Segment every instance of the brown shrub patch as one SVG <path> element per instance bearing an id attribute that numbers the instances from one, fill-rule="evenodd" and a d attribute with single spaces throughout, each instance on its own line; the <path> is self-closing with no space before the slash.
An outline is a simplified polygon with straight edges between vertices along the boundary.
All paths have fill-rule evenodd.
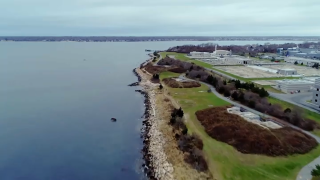
<path id="1" fill-rule="evenodd" d="M 280 129 L 272 129 L 268 130 L 246 121 L 239 116 L 234 114 L 230 114 L 226 111 L 226 107 L 216 107 L 195 112 L 198 119 L 204 127 L 206 132 L 213 138 L 226 143 L 232 146 L 242 153 L 258 154 L 262 154 L 270 156 L 278 156 L 296 154 L 303 154 L 308 152 L 318 145 L 315 139 L 301 132 L 290 127 L 284 127 Z"/>
<path id="2" fill-rule="evenodd" d="M 151 74 L 161 74 L 159 73 L 164 72 L 168 70 L 169 68 L 161 66 L 154 66 L 150 63 L 148 63 L 145 67 L 144 65 L 145 70 Z"/>
<path id="3" fill-rule="evenodd" d="M 163 82 L 168 86 L 172 88 L 188 88 L 199 87 L 202 85 L 198 82 L 193 81 L 179 82 L 177 81 L 173 78 L 166 78 L 162 80 L 164 81 Z"/>

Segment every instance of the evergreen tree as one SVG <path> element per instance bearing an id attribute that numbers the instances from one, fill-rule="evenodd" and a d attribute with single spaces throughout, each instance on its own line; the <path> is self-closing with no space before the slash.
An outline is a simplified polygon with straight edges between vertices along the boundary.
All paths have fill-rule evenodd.
<path id="1" fill-rule="evenodd" d="M 312 176 L 316 177 L 320 176 L 320 166 L 318 163 L 315 168 L 315 169 L 312 170 L 311 173 Z"/>

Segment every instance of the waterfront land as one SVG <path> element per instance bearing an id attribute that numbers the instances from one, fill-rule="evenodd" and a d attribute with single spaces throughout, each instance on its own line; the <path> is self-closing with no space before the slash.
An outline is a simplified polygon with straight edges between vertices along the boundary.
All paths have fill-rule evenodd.
<path id="1" fill-rule="evenodd" d="M 196 116 L 196 112 L 209 108 L 216 107 L 222 107 L 229 106 L 230 103 L 220 98 L 213 93 L 208 92 L 209 87 L 202 83 L 200 87 L 190 88 L 173 88 L 166 86 L 163 80 L 169 78 L 176 78 L 180 76 L 180 73 L 175 73 L 167 71 L 159 71 L 160 77 L 160 81 L 164 87 L 162 91 L 163 95 L 169 100 L 174 107 L 181 107 L 186 115 L 184 115 L 185 123 L 188 128 L 188 134 L 196 134 L 202 139 L 204 146 L 203 151 L 208 164 L 209 171 L 214 179 L 221 179 L 230 180 L 235 179 L 254 180 L 258 179 L 265 180 L 272 179 L 286 180 L 295 179 L 301 168 L 320 155 L 320 148 L 318 146 L 309 152 L 304 154 L 298 154 L 274 157 L 262 155 L 241 153 L 232 146 L 217 140 L 209 136 Z M 176 59 L 188 62 L 191 62 L 199 66 L 214 70 L 213 66 L 203 62 L 191 60 L 183 54 L 176 53 L 160 52 L 161 56 L 164 57 L 167 55 L 174 55 Z M 281 104 L 282 108 L 295 108 L 290 105 L 272 98 L 267 99 L 272 103 Z M 319 114 L 306 111 L 305 112 L 308 118 L 315 120 L 319 120 Z M 242 81 L 249 82 L 255 80 L 261 80 L 258 78 L 243 78 Z M 175 170 L 178 163 L 173 160 L 172 163 Z M 229 75 L 235 78 L 239 78 L 231 74 Z M 317 135 L 318 130 L 313 132 Z M 170 133 L 168 133 L 168 137 L 170 137 Z M 188 166 L 186 163 L 184 166 Z"/>
<path id="2" fill-rule="evenodd" d="M 294 179 L 301 168 L 320 154 L 320 148 L 318 147 L 307 154 L 303 155 L 294 155 L 286 157 L 270 157 L 261 155 L 243 154 L 238 151 L 229 145 L 211 138 L 205 131 L 202 125 L 197 119 L 195 114 L 198 110 L 202 110 L 211 107 L 218 107 L 228 105 L 230 104 L 224 101 L 213 94 L 206 92 L 208 88 L 204 85 L 200 86 L 202 87 L 189 89 L 176 89 L 167 87 L 168 92 L 172 97 L 175 102 L 183 108 L 187 115 L 186 118 L 189 133 L 197 133 L 202 139 L 204 143 L 204 151 L 208 161 L 209 168 L 216 179 L 243 179 L 247 180 L 266 179 Z M 160 75 L 161 78 L 170 77 L 178 77 L 178 74 L 165 72 Z"/>

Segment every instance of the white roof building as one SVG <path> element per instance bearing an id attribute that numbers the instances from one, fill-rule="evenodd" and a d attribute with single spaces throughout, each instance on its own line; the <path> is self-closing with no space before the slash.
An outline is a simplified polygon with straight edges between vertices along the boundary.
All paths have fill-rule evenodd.
<path id="1" fill-rule="evenodd" d="M 311 90 L 314 86 L 314 83 L 310 81 L 298 79 L 294 79 L 290 80 L 286 79 L 284 80 L 280 80 L 276 81 L 277 83 L 276 87 L 282 91 L 282 92 L 289 93 L 293 93 L 298 91 L 302 92 L 306 92 L 311 91 Z"/>
<path id="2" fill-rule="evenodd" d="M 320 63 L 320 60 L 307 59 L 307 58 L 296 57 L 288 56 L 289 57 L 285 57 L 284 61 L 290 63 L 294 63 L 296 62 L 300 64 L 303 63 L 305 65 L 309 66 L 313 66 L 315 62 L 316 63 Z"/>
<path id="3" fill-rule="evenodd" d="M 205 52 L 195 52 L 197 51 L 190 52 L 190 55 L 195 58 L 205 58 L 216 57 L 231 56 L 232 54 L 232 52 L 231 51 L 223 50 L 217 50 L 217 44 L 215 47 L 215 51 L 213 53 Z"/>
<path id="4" fill-rule="evenodd" d="M 297 73 L 298 75 L 297 70 L 293 69 L 279 69 L 277 73 L 283 75 L 297 75 Z"/>

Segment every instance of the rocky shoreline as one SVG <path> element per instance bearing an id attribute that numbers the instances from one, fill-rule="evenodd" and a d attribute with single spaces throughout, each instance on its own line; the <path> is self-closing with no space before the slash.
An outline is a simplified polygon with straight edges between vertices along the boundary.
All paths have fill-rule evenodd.
<path id="1" fill-rule="evenodd" d="M 167 157 L 165 153 L 164 148 L 166 141 L 160 130 L 160 125 L 161 119 L 158 118 L 156 110 L 156 105 L 155 100 L 157 95 L 155 91 L 157 86 L 156 86 L 149 81 L 147 76 L 139 69 L 137 68 L 132 71 L 138 78 L 139 83 L 143 90 L 135 90 L 142 94 L 145 98 L 144 102 L 145 108 L 142 132 L 141 136 L 143 139 L 144 146 L 142 150 L 143 157 L 145 162 L 142 166 L 147 177 L 152 180 L 174 180 L 173 173 L 174 170 L 172 165 L 167 161 Z"/>

